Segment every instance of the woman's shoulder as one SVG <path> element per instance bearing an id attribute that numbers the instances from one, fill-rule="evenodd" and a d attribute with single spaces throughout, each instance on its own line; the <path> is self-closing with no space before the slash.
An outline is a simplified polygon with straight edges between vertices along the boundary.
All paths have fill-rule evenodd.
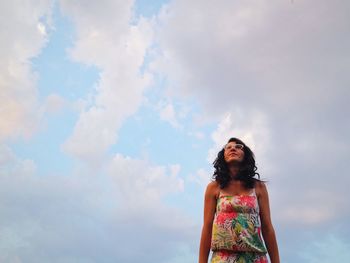
<path id="1" fill-rule="evenodd" d="M 218 182 L 216 181 L 212 181 L 208 183 L 206 190 L 207 194 L 214 195 L 214 196 L 218 196 L 218 195 L 220 191 L 220 186 Z"/>
<path id="2" fill-rule="evenodd" d="M 255 188 L 255 193 L 256 191 L 257 196 L 259 196 L 266 193 L 267 191 L 265 182 L 258 180 L 256 180 L 254 188 Z"/>
<path id="3" fill-rule="evenodd" d="M 219 183 L 216 181 L 212 181 L 208 183 L 207 188 L 212 189 L 216 189 L 220 187 Z"/>
<path id="4" fill-rule="evenodd" d="M 267 187 L 265 185 L 265 182 L 258 179 L 255 179 L 254 177 L 255 182 L 255 186 L 256 188 L 261 187 L 259 188 L 263 187 Z"/>

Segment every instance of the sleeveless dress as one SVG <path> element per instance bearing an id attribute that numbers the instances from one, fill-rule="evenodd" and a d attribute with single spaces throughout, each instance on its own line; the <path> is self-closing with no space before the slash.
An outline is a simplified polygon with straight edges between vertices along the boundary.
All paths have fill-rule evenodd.
<path id="1" fill-rule="evenodd" d="M 222 195 L 220 194 L 217 200 L 216 212 L 213 223 L 211 246 L 213 253 L 211 263 L 268 263 L 266 253 L 267 252 L 261 237 L 261 226 L 260 222 L 258 200 L 254 189 L 250 195 Z"/>

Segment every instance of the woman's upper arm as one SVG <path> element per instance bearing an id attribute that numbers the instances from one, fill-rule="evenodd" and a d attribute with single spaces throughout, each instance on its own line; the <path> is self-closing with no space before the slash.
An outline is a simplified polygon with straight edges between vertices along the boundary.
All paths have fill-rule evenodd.
<path id="1" fill-rule="evenodd" d="M 270 210 L 269 199 L 268 192 L 266 186 L 263 182 L 259 182 L 259 184 L 258 189 L 259 187 L 258 193 L 259 191 L 258 197 L 259 203 L 260 217 L 262 225 L 264 228 L 268 228 L 272 227 L 271 217 Z"/>
<path id="2" fill-rule="evenodd" d="M 216 209 L 216 203 L 218 192 L 219 191 L 218 184 L 215 182 L 210 182 L 207 187 L 206 189 L 204 201 L 204 225 L 206 225 L 210 227 L 212 225 Z"/>

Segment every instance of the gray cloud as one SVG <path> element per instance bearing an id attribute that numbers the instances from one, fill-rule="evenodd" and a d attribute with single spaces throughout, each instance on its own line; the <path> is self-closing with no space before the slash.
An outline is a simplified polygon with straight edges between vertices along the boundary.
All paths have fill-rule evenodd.
<path id="1" fill-rule="evenodd" d="M 186 241 L 194 238 L 194 234 L 197 230 L 193 222 L 176 207 L 167 207 L 161 199 L 170 192 L 179 190 L 176 185 L 176 172 L 173 168 L 151 166 L 144 161 L 121 157 L 117 157 L 108 173 L 93 174 L 87 169 L 81 170 L 74 174 L 63 176 L 47 176 L 41 177 L 36 174 L 35 167 L 32 161 L 18 159 L 8 147 L 1 147 L 1 153 L 2 159 L 7 159 L 6 166 L 0 165 L 0 197 L 1 201 L 0 236 L 0 261 L 5 262 L 135 262 L 141 259 L 145 262 L 164 262 L 174 257 L 184 244 L 189 245 Z M 132 185 L 136 188 L 130 187 L 128 192 L 123 191 L 121 185 Z M 150 198 L 147 194 L 154 191 L 160 194 Z M 175 189 L 169 189 L 170 185 L 174 185 Z M 135 181 L 135 176 L 144 173 L 138 177 Z M 139 182 L 147 180 L 145 184 Z"/>
<path id="2" fill-rule="evenodd" d="M 350 63 L 348 15 L 349 5 L 346 1 L 321 2 L 283 1 L 233 1 L 229 2 L 195 1 L 179 1 L 170 2 L 159 16 L 158 41 L 160 45 L 159 58 L 151 67 L 165 75 L 169 83 L 169 94 L 181 98 L 194 97 L 202 108 L 202 118 L 212 121 L 221 121 L 226 113 L 233 113 L 230 128 L 233 136 L 238 134 L 246 135 L 250 132 L 256 145 L 263 141 L 263 149 L 257 150 L 257 160 L 263 177 L 269 181 L 273 217 L 280 228 L 281 241 L 285 242 L 293 231 L 300 230 L 300 238 L 307 238 L 307 231 L 331 233 L 340 225 L 348 231 L 346 219 L 350 212 L 345 200 L 350 198 L 347 189 L 350 180 L 345 170 L 350 154 L 350 144 L 347 136 L 350 132 L 350 123 L 346 119 L 350 112 L 348 104 L 350 92 L 347 86 L 350 81 L 348 71 Z M 282 250 L 288 262 L 308 262 L 298 261 L 291 252 L 301 247 L 297 243 L 281 243 L 280 246 L 291 246 Z M 264 116 L 264 132 L 254 131 L 254 112 Z M 236 117 L 237 112 L 241 112 L 241 117 Z"/>
<path id="3" fill-rule="evenodd" d="M 334 107 L 334 100 L 339 100 L 338 94 L 349 94 L 345 84 L 349 80 L 346 72 L 349 62 L 347 54 L 347 15 L 344 1 L 336 1 L 328 6 L 326 2 L 318 3 L 318 8 L 314 8 L 314 3 L 266 2 L 257 1 L 247 3 L 242 1 L 226 3 L 216 3 L 192 1 L 190 3 L 183 1 L 176 1 L 169 5 L 161 17 L 162 26 L 160 30 L 159 41 L 164 55 L 159 62 L 159 71 L 164 71 L 176 87 L 175 93 L 196 95 L 197 91 L 201 92 L 199 99 L 204 109 L 209 108 L 208 113 L 220 113 L 230 105 L 253 108 L 267 107 L 278 111 L 281 115 L 288 113 L 293 105 L 304 108 L 311 103 L 314 109 L 322 110 L 327 106 Z"/>

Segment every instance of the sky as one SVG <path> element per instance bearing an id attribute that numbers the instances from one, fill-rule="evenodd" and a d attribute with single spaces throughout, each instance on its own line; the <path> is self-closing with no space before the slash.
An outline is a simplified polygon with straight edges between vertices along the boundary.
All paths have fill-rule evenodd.
<path id="1" fill-rule="evenodd" d="M 16 0 L 0 2 L 0 56 L 0 263 L 84 263 L 103 262 L 188 263 L 197 262 L 200 235 L 203 218 L 203 195 L 213 173 L 212 161 L 230 137 L 240 137 L 255 153 L 258 170 L 269 191 L 272 221 L 276 232 L 282 263 L 316 263 L 345 262 L 350 256 L 349 200 L 350 196 L 347 164 L 350 158 L 350 105 L 350 36 L 349 1 L 255 0 L 250 1 L 204 0 L 105 0 L 101 1 L 79 0 Z"/>

